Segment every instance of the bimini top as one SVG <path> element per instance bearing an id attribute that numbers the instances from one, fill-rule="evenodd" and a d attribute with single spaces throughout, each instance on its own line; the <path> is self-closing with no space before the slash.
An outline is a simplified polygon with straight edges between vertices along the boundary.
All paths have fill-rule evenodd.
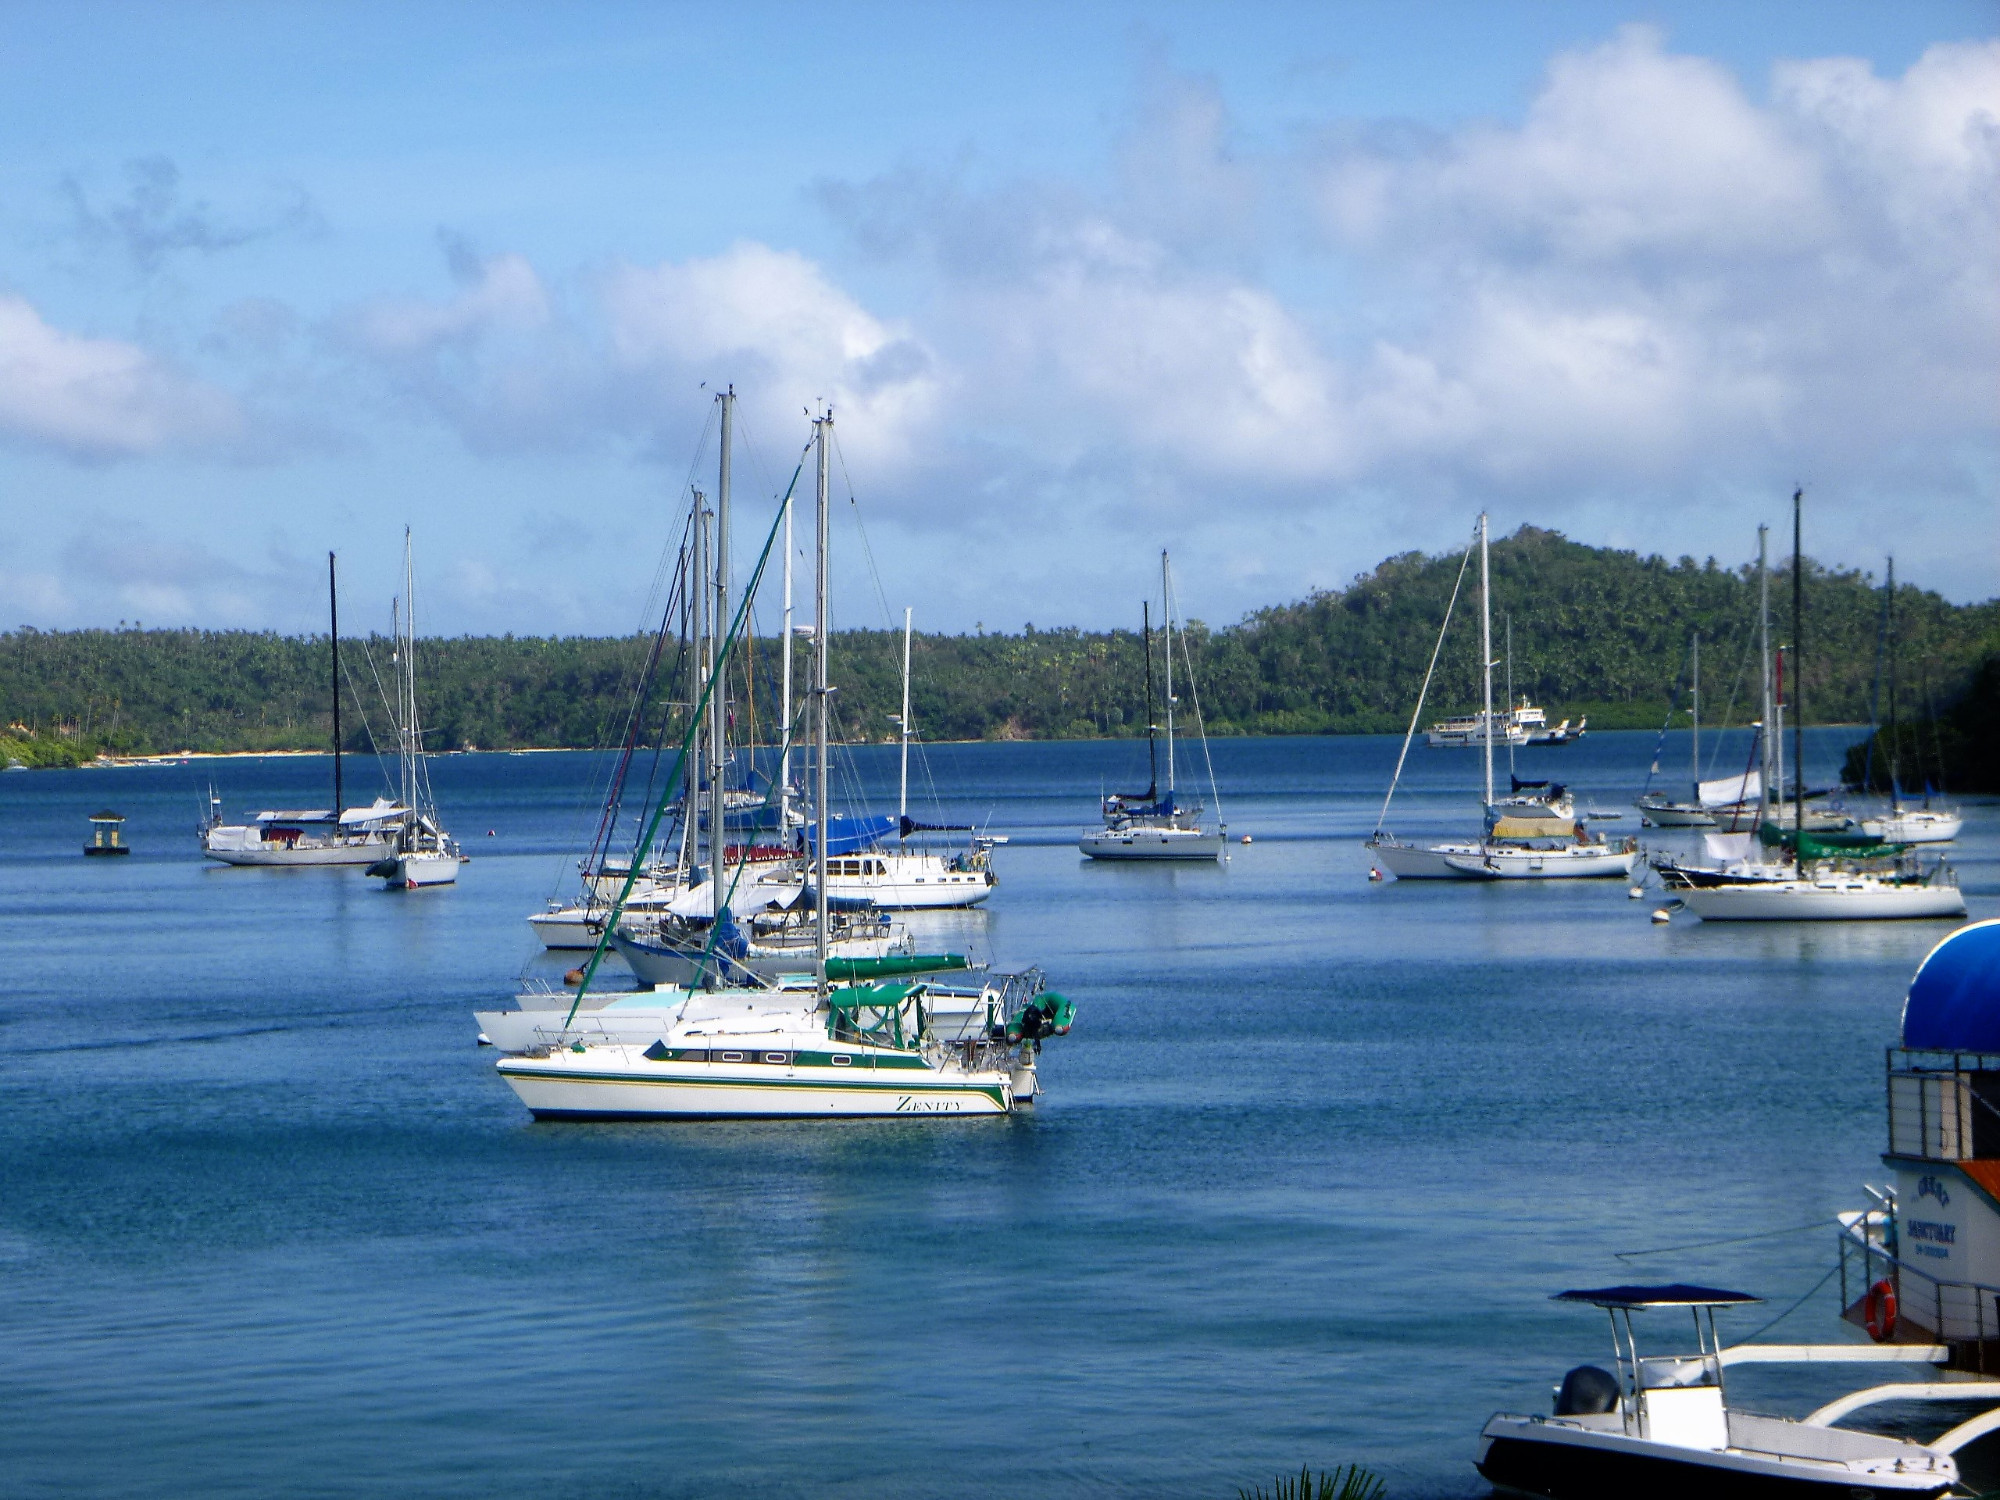
<path id="1" fill-rule="evenodd" d="M 2000 1053 L 2000 920 L 1984 920 L 1959 929 L 1940 941 L 1923 960 L 1910 984 L 1902 1018 L 1902 1046 L 1912 1049 Z"/>
<path id="2" fill-rule="evenodd" d="M 1569 1290 L 1556 1294 L 1551 1300 L 1578 1302 L 1606 1308 L 1624 1308 L 1724 1306 L 1758 1303 L 1764 1299 L 1743 1293 L 1677 1283 L 1665 1285 L 1627 1285 L 1587 1290 Z"/>

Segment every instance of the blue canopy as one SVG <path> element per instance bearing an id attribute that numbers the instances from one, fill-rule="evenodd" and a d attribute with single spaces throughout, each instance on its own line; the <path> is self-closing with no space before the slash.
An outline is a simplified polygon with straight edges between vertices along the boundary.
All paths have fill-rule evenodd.
<path id="1" fill-rule="evenodd" d="M 875 815 L 863 817 L 835 814 L 828 817 L 827 852 L 829 856 L 849 854 L 868 849 L 897 834 L 900 829 L 900 819 L 895 815 Z M 807 849 L 813 848 L 816 841 L 816 828 L 809 824 L 805 831 Z"/>
<path id="2" fill-rule="evenodd" d="M 1601 1307 L 1634 1309 L 1669 1306 L 1729 1306 L 1759 1302 L 1761 1298 L 1740 1292 L 1677 1283 L 1664 1285 L 1623 1285 L 1596 1289 L 1570 1290 L 1556 1294 L 1550 1299 L 1585 1303 Z"/>
<path id="3" fill-rule="evenodd" d="M 1936 945 L 1919 967 L 1909 987 L 1902 1022 L 1903 1046 L 1915 1049 L 2000 1053 L 2000 920 L 1984 920 L 1959 929 Z"/>

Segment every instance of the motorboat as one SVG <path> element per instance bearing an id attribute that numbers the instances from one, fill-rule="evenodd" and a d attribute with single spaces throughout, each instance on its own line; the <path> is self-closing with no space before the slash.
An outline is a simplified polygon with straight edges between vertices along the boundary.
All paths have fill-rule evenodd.
<path id="1" fill-rule="evenodd" d="M 1102 861 L 1224 861 L 1227 829 L 1221 821 L 1212 764 L 1209 768 L 1210 792 L 1218 804 L 1218 818 L 1213 828 L 1204 824 L 1202 804 L 1182 802 L 1177 795 L 1173 674 L 1176 626 L 1172 580 L 1167 552 L 1161 554 L 1164 603 L 1165 687 L 1164 697 L 1166 784 L 1163 793 L 1159 785 L 1157 726 L 1152 722 L 1154 701 L 1153 656 L 1148 603 L 1142 612 L 1148 722 L 1149 786 L 1144 794 L 1109 793 L 1100 798 L 1101 826 L 1082 830 L 1077 848 L 1087 857 Z M 1207 757 L 1205 729 L 1196 718 L 1204 753 Z M 1192 680 L 1192 658 L 1187 659 L 1187 672 Z"/>
<path id="2" fill-rule="evenodd" d="M 379 797 L 368 806 L 342 809 L 268 810 L 257 812 L 245 825 L 222 822 L 219 799 L 210 792 L 211 816 L 199 832 L 203 856 L 230 865 L 279 867 L 372 864 L 393 849 L 397 831 L 409 810 L 402 803 Z"/>
<path id="3" fill-rule="evenodd" d="M 1726 1399 L 1726 1371 L 1745 1364 L 1877 1364 L 1942 1362 L 1951 1352 L 1941 1346 L 1722 1345 L 1716 1331 L 1716 1311 L 1752 1305 L 1762 1299 L 1734 1291 L 1675 1283 L 1562 1291 L 1553 1300 L 1597 1307 L 1609 1313 L 1614 1344 L 1612 1366 L 1579 1365 L 1562 1377 L 1550 1414 L 1497 1414 L 1484 1426 L 1477 1470 L 1501 1491 L 1558 1500 L 1642 1500 L 1710 1494 L 1733 1497 L 1875 1497 L 1939 1497 L 1962 1493 L 1955 1451 L 1994 1425 L 1979 1416 L 1927 1444 L 1832 1425 L 1869 1403 L 1843 1397 L 1798 1420 L 1734 1409 Z M 1693 1347 L 1660 1354 L 1641 1353 L 1634 1313 L 1693 1314 Z M 1949 1386 L 1958 1398 L 2000 1403 L 2000 1381 Z M 1898 1381 L 1863 1393 L 1878 1402 L 1929 1388 Z"/>

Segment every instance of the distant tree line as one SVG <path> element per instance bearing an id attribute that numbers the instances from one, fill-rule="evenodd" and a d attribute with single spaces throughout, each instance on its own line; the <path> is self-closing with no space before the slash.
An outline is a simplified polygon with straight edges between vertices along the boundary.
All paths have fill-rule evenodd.
<path id="1" fill-rule="evenodd" d="M 1527 526 L 1492 547 L 1496 657 L 1504 652 L 1510 623 L 1512 685 L 1557 717 L 1589 715 L 1594 727 L 1653 727 L 1684 692 L 1691 635 L 1700 632 L 1705 723 L 1754 718 L 1757 604 L 1754 569 L 1588 547 Z M 24 628 L 0 637 L 0 749 L 31 764 L 88 753 L 319 747 L 330 735 L 327 639 L 241 631 L 153 630 L 46 632 Z M 1191 718 L 1197 701 L 1212 734 L 1399 732 L 1407 723 L 1462 557 L 1407 554 L 1390 559 L 1345 587 L 1256 612 L 1226 629 L 1191 623 L 1174 661 L 1179 715 Z M 1148 722 L 1140 631 L 1023 630 L 1022 634 L 920 635 L 914 650 L 913 720 L 927 739 L 1079 738 L 1142 735 Z M 652 643 L 645 638 L 509 637 L 420 639 L 417 664 L 428 746 L 439 748 L 596 745 L 619 737 Z M 1868 575 L 1806 563 L 1804 689 L 1811 721 L 1867 722 L 1879 648 L 1882 595 Z M 1964 607 L 1904 583 L 1896 601 L 1904 680 L 1938 707 L 1963 702 L 1983 661 L 2000 651 L 2000 600 Z M 899 706 L 900 632 L 840 631 L 832 644 L 837 719 L 843 739 L 889 738 Z M 344 725 L 351 748 L 395 743 L 383 697 L 392 643 L 381 636 L 342 642 Z M 1477 558 L 1468 571 L 1424 717 L 1477 707 L 1478 650 Z M 774 739 L 778 645 L 761 639 L 737 666 L 738 733 Z M 647 707 L 656 733 L 682 713 L 689 689 L 668 652 Z M 1790 641 L 1790 574 L 1781 567 L 1771 577 L 1774 642 Z"/>

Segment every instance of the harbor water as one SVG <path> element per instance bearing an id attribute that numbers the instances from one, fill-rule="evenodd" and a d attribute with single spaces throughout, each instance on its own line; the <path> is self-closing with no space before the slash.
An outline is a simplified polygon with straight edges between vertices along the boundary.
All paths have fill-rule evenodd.
<path id="1" fill-rule="evenodd" d="M 1004 967 L 1038 963 L 1079 1009 L 1074 1032 L 1047 1045 L 1038 1106 L 1002 1120 L 534 1125 L 476 1043 L 471 1014 L 575 960 L 536 956 L 524 916 L 572 890 L 599 761 L 585 754 L 467 755 L 433 763 L 438 803 L 472 858 L 455 888 L 391 894 L 356 870 L 225 869 L 195 857 L 194 827 L 213 779 L 229 813 L 325 804 L 327 761 L 300 757 L 0 776 L 0 1277 L 0 1491 L 11 1497 L 309 1496 L 542 1497 L 1228 1497 L 1285 1469 L 1362 1462 L 1400 1498 L 1484 1495 L 1471 1464 L 1493 1410 L 1543 1411 L 1564 1368 L 1609 1355 L 1602 1316 L 1547 1301 L 1561 1287 L 1672 1279 L 1741 1287 L 1770 1301 L 1724 1317 L 1726 1337 L 1841 1339 L 1831 1217 L 1882 1177 L 1882 1061 L 1913 966 L 1951 924 L 1655 925 L 1621 882 L 1371 883 L 1365 849 L 1400 741 L 1385 737 L 1216 741 L 1230 858 L 1222 867 L 1092 865 L 1074 847 L 1101 791 L 1144 787 L 1144 748 L 1127 743 L 931 746 L 912 779 L 946 794 L 918 811 L 1008 834 L 987 909 L 914 919 L 922 945 L 957 944 Z M 1521 774 L 1563 778 L 1608 833 L 1691 847 L 1633 813 L 1655 737 L 1595 732 L 1577 746 L 1518 753 Z M 1478 755 L 1416 747 L 1388 825 L 1404 837 L 1473 831 Z M 1952 851 L 1974 917 L 2000 914 L 2000 804 L 1967 798 L 1968 831 Z M 894 807 L 894 750 L 849 756 L 861 798 Z M 83 859 L 90 812 L 121 811 L 129 859 Z M 1765 1375 L 1764 1408 L 1802 1411 L 1818 1390 Z M 1808 744 L 1817 780 L 1857 731 L 1817 730 Z M 350 801 L 371 797 L 371 769 L 349 765 Z M 1680 784 L 1686 740 L 1662 758 Z"/>

